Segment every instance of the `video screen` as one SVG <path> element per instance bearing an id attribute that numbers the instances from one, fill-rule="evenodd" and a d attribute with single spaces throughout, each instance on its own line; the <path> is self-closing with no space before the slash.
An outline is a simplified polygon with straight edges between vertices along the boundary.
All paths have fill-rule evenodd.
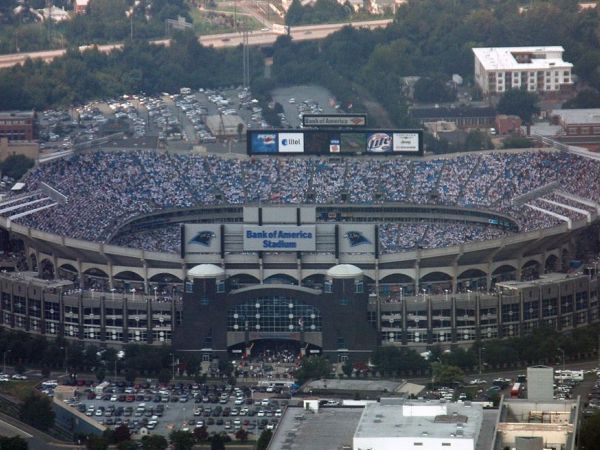
<path id="1" fill-rule="evenodd" d="M 249 155 L 258 155 L 271 154 L 292 156 L 297 155 L 332 155 L 339 154 L 344 155 L 361 154 L 384 155 L 423 155 L 422 130 L 296 130 L 247 130 L 247 150 Z"/>

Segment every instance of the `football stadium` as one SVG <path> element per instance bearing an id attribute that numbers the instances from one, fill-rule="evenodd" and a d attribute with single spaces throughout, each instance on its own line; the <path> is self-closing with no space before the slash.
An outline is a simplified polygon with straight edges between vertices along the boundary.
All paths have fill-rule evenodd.
<path id="1" fill-rule="evenodd" d="M 0 202 L 2 246 L 24 256 L 3 262 L 0 306 L 2 327 L 104 345 L 122 345 L 126 343 L 173 344 L 176 350 L 197 352 L 204 360 L 255 351 L 266 346 L 287 346 L 308 354 L 321 353 L 336 361 L 366 358 L 377 345 L 412 346 L 421 350 L 432 344 L 471 344 L 474 340 L 523 335 L 542 325 L 565 331 L 598 321 L 598 267 L 577 269 L 576 253 L 596 235 L 600 200 L 600 161 L 552 148 L 430 156 L 344 155 L 338 155 L 286 155 L 260 154 L 215 156 L 150 151 L 88 150 L 35 166 L 22 181 L 23 187 Z"/>

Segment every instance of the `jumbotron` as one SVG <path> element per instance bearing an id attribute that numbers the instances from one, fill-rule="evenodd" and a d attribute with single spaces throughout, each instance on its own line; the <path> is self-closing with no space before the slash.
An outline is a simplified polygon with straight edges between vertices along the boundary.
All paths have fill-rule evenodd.
<path id="1" fill-rule="evenodd" d="M 174 344 L 175 349 L 197 352 L 204 359 L 251 352 L 252 343 L 276 340 L 295 344 L 302 352 L 321 353 L 335 360 L 364 359 L 379 345 L 408 345 L 421 348 L 434 344 L 471 344 L 474 340 L 523 335 L 543 325 L 566 331 L 598 321 L 598 273 L 593 264 L 580 273 L 572 270 L 581 251 L 597 255 L 597 231 L 600 206 L 600 161 L 552 149 L 530 149 L 519 151 L 487 152 L 431 157 L 363 157 L 327 158 L 227 157 L 173 154 L 159 151 L 87 151 L 39 165 L 24 177 L 24 189 L 4 199 L 0 205 L 4 247 L 23 255 L 22 259 L 5 262 L 1 282 L 1 326 L 40 334 L 115 346 L 127 343 Z"/>

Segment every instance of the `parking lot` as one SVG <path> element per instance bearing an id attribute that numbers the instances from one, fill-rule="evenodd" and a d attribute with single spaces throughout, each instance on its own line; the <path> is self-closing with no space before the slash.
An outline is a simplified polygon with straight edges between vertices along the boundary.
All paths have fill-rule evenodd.
<path id="1" fill-rule="evenodd" d="M 78 389 L 79 397 L 69 400 L 70 405 L 97 421 L 109 427 L 116 427 L 124 423 L 134 432 L 139 433 L 143 428 L 149 432 L 166 435 L 174 429 L 193 431 L 196 427 L 206 427 L 208 434 L 224 432 L 235 434 L 237 430 L 244 429 L 250 433 L 250 438 L 265 429 L 275 429 L 287 405 L 287 400 L 274 398 L 278 389 L 257 386 L 237 388 L 229 385 L 211 384 L 179 384 L 167 387 L 144 385 L 127 386 L 121 384 L 104 387 L 87 387 L 83 386 Z M 260 392 L 270 390 L 275 392 Z"/>

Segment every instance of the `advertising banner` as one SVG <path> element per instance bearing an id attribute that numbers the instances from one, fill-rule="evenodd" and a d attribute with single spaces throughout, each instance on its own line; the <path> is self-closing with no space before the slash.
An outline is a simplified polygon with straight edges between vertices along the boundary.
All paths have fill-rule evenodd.
<path id="1" fill-rule="evenodd" d="M 205 253 L 220 253 L 221 231 L 221 226 L 218 224 L 185 224 L 183 228 L 183 236 L 184 254 Z"/>
<path id="2" fill-rule="evenodd" d="M 247 150 L 249 155 L 333 155 L 338 154 L 346 156 L 366 154 L 390 156 L 395 155 L 422 155 L 423 149 L 423 130 L 370 130 L 360 129 L 356 127 L 336 130 L 315 129 L 309 130 L 247 130 Z"/>
<path id="3" fill-rule="evenodd" d="M 419 143 L 420 134 L 416 132 L 405 132 L 401 133 L 393 133 L 393 152 L 412 152 L 417 153 L 421 150 Z"/>
<path id="4" fill-rule="evenodd" d="M 356 127 L 365 127 L 367 122 L 366 115 L 360 114 L 340 114 L 322 115 L 304 114 L 302 118 L 304 127 L 345 127 L 349 128 Z"/>
<path id="5" fill-rule="evenodd" d="M 315 225 L 304 225 L 300 226 L 280 225 L 254 226 L 246 225 L 243 228 L 243 251 L 270 251 L 275 252 L 298 251 L 315 251 L 316 247 L 316 229 Z"/>
<path id="6" fill-rule="evenodd" d="M 375 224 L 339 224 L 339 249 L 340 253 L 375 253 Z"/>

